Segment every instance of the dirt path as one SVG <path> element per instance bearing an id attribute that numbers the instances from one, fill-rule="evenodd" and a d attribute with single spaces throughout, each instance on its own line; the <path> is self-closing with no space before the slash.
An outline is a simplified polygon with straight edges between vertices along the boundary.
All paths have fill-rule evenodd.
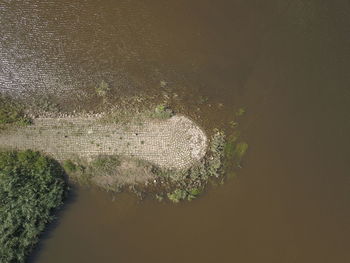
<path id="1" fill-rule="evenodd" d="M 163 168 L 171 168 L 180 169 L 187 168 L 196 161 L 201 159 L 205 154 L 207 146 L 207 138 L 204 132 L 192 121 L 184 116 L 176 116 L 166 120 L 146 119 L 141 122 L 127 125 L 119 124 L 103 124 L 100 119 L 91 117 L 77 118 L 39 118 L 35 119 L 33 125 L 23 128 L 7 130 L 4 132 L 0 133 L 0 147 L 8 148 L 40 150 L 60 160 L 68 159 L 77 155 L 82 158 L 91 158 L 98 155 L 118 155 L 131 156 L 151 162 Z"/>

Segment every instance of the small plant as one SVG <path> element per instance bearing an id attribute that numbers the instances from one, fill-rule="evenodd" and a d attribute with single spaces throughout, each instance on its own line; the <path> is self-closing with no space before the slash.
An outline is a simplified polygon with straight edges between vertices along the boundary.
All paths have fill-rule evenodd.
<path id="1" fill-rule="evenodd" d="M 166 81 L 162 80 L 161 82 L 160 80 L 160 87 L 163 88 L 167 87 L 168 83 Z"/>
<path id="2" fill-rule="evenodd" d="M 238 122 L 234 121 L 230 121 L 229 124 L 231 128 L 236 128 L 238 126 Z"/>
<path id="3" fill-rule="evenodd" d="M 238 116 L 243 116 L 246 112 L 245 108 L 239 108 L 236 113 L 236 116 L 240 117 Z"/>
<path id="4" fill-rule="evenodd" d="M 151 116 L 158 119 L 167 119 L 173 116 L 174 114 L 174 113 L 170 108 L 163 104 L 161 104 L 157 106 Z"/>
<path id="5" fill-rule="evenodd" d="M 204 96 L 200 96 L 198 99 L 198 104 L 203 104 L 208 102 L 209 98 Z"/>
<path id="6" fill-rule="evenodd" d="M 173 192 L 172 193 L 168 193 L 167 195 L 170 201 L 177 203 L 181 201 L 182 200 L 186 200 L 190 201 L 194 199 L 199 195 L 201 191 L 197 188 L 193 188 L 188 190 L 181 189 L 177 189 Z"/>
<path id="7" fill-rule="evenodd" d="M 190 189 L 188 192 L 187 198 L 189 201 L 194 199 L 198 197 L 199 194 L 200 196 L 201 191 L 197 188 L 192 188 L 194 189 Z"/>
<path id="8" fill-rule="evenodd" d="M 103 80 L 102 80 L 99 85 L 95 88 L 95 90 L 98 96 L 103 97 L 105 97 L 110 90 L 110 88 L 108 84 L 108 83 Z"/>
<path id="9" fill-rule="evenodd" d="M 63 163 L 63 167 L 67 173 L 73 173 L 77 171 L 77 167 L 75 163 L 70 160 L 65 160 Z"/>
<path id="10" fill-rule="evenodd" d="M 187 192 L 184 190 L 180 189 L 176 189 L 174 192 L 170 193 L 167 194 L 168 197 L 170 201 L 175 202 L 173 203 L 178 203 L 182 200 L 186 199 L 187 195 Z"/>
<path id="11" fill-rule="evenodd" d="M 164 198 L 162 195 L 156 194 L 155 198 L 157 199 L 155 200 L 159 200 L 157 201 L 162 202 Z"/>
<path id="12" fill-rule="evenodd" d="M 37 101 L 36 107 L 37 107 L 41 110 L 45 111 L 46 112 L 59 112 L 60 110 L 60 108 L 58 104 L 53 102 L 49 97 L 45 96 L 43 97 Z"/>

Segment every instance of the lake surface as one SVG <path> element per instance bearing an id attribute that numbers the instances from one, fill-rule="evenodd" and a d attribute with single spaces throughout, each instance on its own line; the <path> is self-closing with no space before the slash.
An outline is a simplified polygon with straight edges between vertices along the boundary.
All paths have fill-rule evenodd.
<path id="1" fill-rule="evenodd" d="M 41 95 L 54 96 L 68 103 L 103 79 L 109 83 L 115 94 L 132 95 L 141 92 L 160 93 L 159 81 L 167 81 L 173 90 L 186 98 L 185 103 L 191 106 L 199 96 L 206 96 L 214 111 L 203 117 L 211 120 L 212 126 L 221 126 L 229 122 L 238 107 L 245 107 L 248 111 L 240 123 L 241 131 L 250 148 L 237 177 L 218 187 L 211 187 L 199 200 L 175 205 L 148 200 L 138 201 L 127 193 L 116 197 L 95 189 L 76 189 L 74 198 L 59 215 L 59 220 L 46 234 L 29 261 L 38 263 L 147 262 L 279 262 L 340 262 L 350 262 L 350 117 L 350 4 L 347 0 L 325 1 L 319 0 L 303 1 L 183 0 L 171 1 L 163 0 L 145 1 L 127 0 L 47 1 L 47 0 L 0 1 L 0 90 L 26 97 Z"/>

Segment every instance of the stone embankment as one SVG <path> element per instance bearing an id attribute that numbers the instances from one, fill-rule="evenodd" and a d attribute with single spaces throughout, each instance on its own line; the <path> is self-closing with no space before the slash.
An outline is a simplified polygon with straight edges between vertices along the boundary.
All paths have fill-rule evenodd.
<path id="1" fill-rule="evenodd" d="M 59 160 L 71 159 L 75 156 L 89 160 L 100 155 L 119 155 L 133 157 L 151 162 L 163 168 L 176 169 L 186 169 L 199 160 L 205 155 L 207 147 L 207 138 L 205 134 L 199 126 L 191 120 L 184 116 L 177 115 L 165 120 L 147 118 L 136 123 L 132 122 L 128 124 L 120 124 L 102 123 L 101 118 L 91 117 L 40 118 L 34 119 L 33 124 L 29 126 L 20 128 L 10 128 L 0 132 L 0 147 L 23 150 L 28 149 L 38 150 L 46 153 Z"/>

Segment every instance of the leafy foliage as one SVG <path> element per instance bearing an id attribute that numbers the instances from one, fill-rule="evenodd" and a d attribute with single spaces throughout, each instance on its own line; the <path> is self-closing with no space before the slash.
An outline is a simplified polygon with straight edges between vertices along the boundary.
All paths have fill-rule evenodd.
<path id="1" fill-rule="evenodd" d="M 201 191 L 199 189 L 195 188 L 189 190 L 179 189 L 174 190 L 174 192 L 170 193 L 167 194 L 168 197 L 172 202 L 177 203 L 181 201 L 182 200 L 186 200 L 190 201 L 194 199 L 199 195 Z"/>
<path id="2" fill-rule="evenodd" d="M 28 151 L 17 152 L 13 151 L 9 152 L 0 152 L 0 254 L 0 262 L 5 263 L 20 262 L 24 262 L 26 257 L 38 241 L 38 237 L 45 227 L 53 218 L 53 211 L 62 204 L 66 190 L 66 185 L 64 179 L 64 172 L 57 162 L 39 153 L 28 150 Z"/>

